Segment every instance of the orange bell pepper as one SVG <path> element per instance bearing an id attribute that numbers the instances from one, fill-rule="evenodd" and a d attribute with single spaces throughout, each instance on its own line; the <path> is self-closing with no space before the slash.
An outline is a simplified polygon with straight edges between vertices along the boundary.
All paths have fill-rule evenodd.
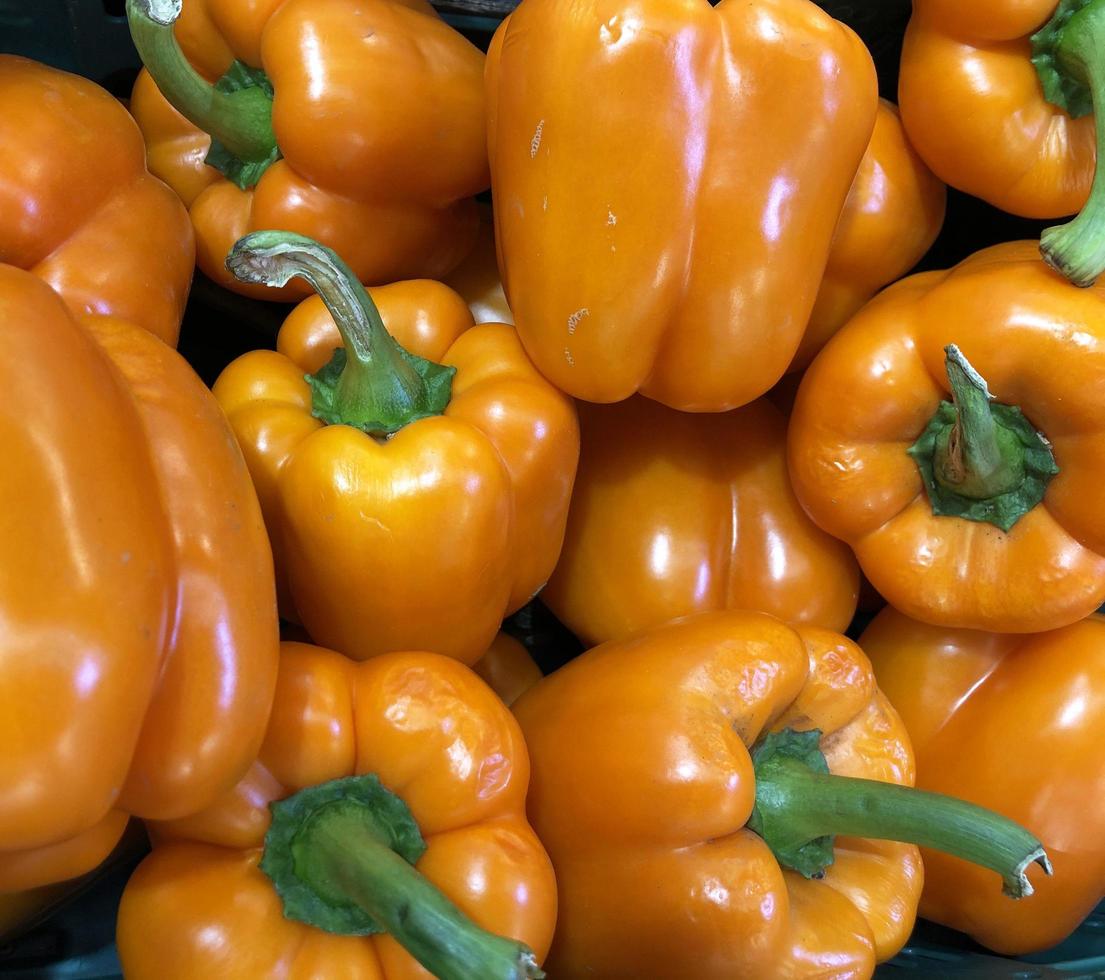
<path id="1" fill-rule="evenodd" d="M 0 264 L 0 314 L 6 345 L 2 368 L 0 511 L 5 515 L 0 603 L 5 642 L 0 647 L 0 731 L 5 749 L 0 756 L 0 892 L 20 891 L 75 876 L 100 863 L 121 835 L 129 814 L 172 819 L 205 806 L 238 782 L 261 741 L 276 677 L 277 631 L 271 556 L 257 500 L 233 437 L 211 394 L 175 352 L 142 328 L 110 316 L 86 317 L 80 326 L 53 290 L 29 273 Z"/>
<path id="2" fill-rule="evenodd" d="M 467 302 L 476 322 L 495 322 L 514 323 L 513 316 L 507 303 L 499 271 L 492 213 L 489 207 L 481 205 L 479 231 L 475 247 L 454 271 L 443 278 L 444 282 L 459 293 Z"/>
<path id="3" fill-rule="evenodd" d="M 506 705 L 510 706 L 527 690 L 542 678 L 542 671 L 521 642 L 504 632 L 499 632 L 488 650 L 473 666 L 473 670 L 499 695 Z"/>
<path id="4" fill-rule="evenodd" d="M 896 106 L 880 99 L 874 130 L 855 176 L 835 230 L 826 267 L 807 327 L 787 372 L 803 371 L 832 335 L 880 289 L 907 273 L 933 244 L 943 224 L 947 187 L 930 172 L 907 140 Z"/>
<path id="5" fill-rule="evenodd" d="M 1012 213 L 1032 218 L 1057 218 L 1083 209 L 1077 220 L 1045 230 L 1040 243 L 1046 259 L 1078 285 L 1089 285 L 1105 268 L 1105 239 L 1098 230 L 1105 216 L 1105 182 L 1096 177 L 1096 160 L 1104 155 L 1105 126 L 1095 133 L 1094 106 L 1100 111 L 1105 82 L 1105 4 L 1100 0 L 972 0 L 914 0 L 912 17 L 904 39 L 899 86 L 899 102 L 906 131 L 920 155 L 942 180 Z"/>
<path id="6" fill-rule="evenodd" d="M 723 415 L 680 413 L 639 396 L 611 406 L 580 405 L 581 456 L 561 557 L 541 599 L 585 644 L 604 642 L 690 613 L 729 608 L 758 609 L 786 619 L 844 631 L 856 610 L 859 569 L 849 548 L 813 524 L 796 501 L 786 473 L 786 420 L 765 398 Z"/>
<path id="7" fill-rule="evenodd" d="M 1053 946 L 1072 932 L 1105 894 L 1105 814 L 1098 802 L 1105 779 L 1105 760 L 1099 748 L 1105 719 L 1105 618 L 1095 616 L 1058 630 L 1027 636 L 952 629 L 921 624 L 888 607 L 868 626 L 860 641 L 871 658 L 879 684 L 901 714 L 917 755 L 918 786 L 963 797 L 1021 823 L 1041 839 L 1054 865 L 1054 876 L 1039 882 L 1038 896 L 1026 904 L 989 901 L 987 876 L 973 866 L 943 854 L 924 851 L 925 881 L 920 907 L 922 916 L 966 932 L 993 950 L 1019 955 Z"/>
<path id="8" fill-rule="evenodd" d="M 358 665 L 331 650 L 285 642 L 272 718 L 257 761 L 236 789 L 206 811 L 183 821 L 150 825 L 155 847 L 128 882 L 119 910 L 117 940 L 124 973 L 133 980 L 208 977 L 248 980 L 276 975 L 383 978 L 439 977 L 443 980 L 489 980 L 543 976 L 536 966 L 548 948 L 556 915 L 556 886 L 548 856 L 524 816 L 529 758 L 517 724 L 496 695 L 462 664 L 431 653 L 397 653 Z"/>
<path id="9" fill-rule="evenodd" d="M 16 56 L 0 54 L 0 144 L 5 148 L 0 163 L 0 261 L 34 273 L 57 291 L 74 315 L 109 315 L 137 324 L 175 346 L 194 265 L 194 240 L 187 214 L 170 190 L 147 172 L 141 135 L 124 108 L 110 94 L 88 80 Z"/>
<path id="10" fill-rule="evenodd" d="M 893 605 L 915 618 L 941 625 L 1009 632 L 1033 632 L 1056 628 L 1087 616 L 1105 600 L 1105 532 L 1097 504 L 1105 473 L 1105 291 L 1074 289 L 1040 260 L 1033 244 L 1021 241 L 983 250 L 949 271 L 922 273 L 890 287 L 853 318 L 812 363 L 799 391 L 789 427 L 789 469 L 796 496 L 819 526 L 851 544 L 870 583 Z"/>
<path id="11" fill-rule="evenodd" d="M 592 649 L 533 687 L 513 706 L 532 755 L 533 779 L 528 806 L 531 821 L 553 860 L 562 904 L 548 964 L 551 977 L 768 978 L 803 976 L 866 977 L 906 941 L 914 920 L 923 874 L 917 843 L 948 849 L 999 872 L 1009 895 L 1031 894 L 1026 869 L 1032 861 L 1048 866 L 1038 842 L 1010 821 L 960 801 L 912 790 L 913 758 L 903 724 L 877 687 L 863 652 L 843 636 L 810 627 L 792 628 L 762 613 L 707 613 Z M 1004 903 L 991 872 L 989 900 Z"/>
<path id="12" fill-rule="evenodd" d="M 542 373 L 566 392 L 589 401 L 616 402 L 638 391 L 679 410 L 716 412 L 743 405 L 767 391 L 784 372 L 798 347 L 824 270 L 833 231 L 874 124 L 878 91 L 870 54 L 852 31 L 806 0 L 711 4 L 648 0 L 627 8 L 623 3 L 591 0 L 566 8 L 555 0 L 528 0 L 504 21 L 491 43 L 487 63 L 488 128 L 497 238 L 506 293 L 523 345 Z"/>
<path id="13" fill-rule="evenodd" d="M 299 298 L 307 292 L 298 286 L 281 291 L 247 286 L 227 273 L 223 260 L 236 239 L 256 228 L 284 228 L 316 238 L 343 255 L 363 282 L 377 283 L 421 276 L 440 277 L 458 264 L 474 243 L 478 220 L 472 195 L 488 186 L 481 52 L 440 19 L 426 0 L 237 0 L 229 2 L 182 0 L 127 0 L 132 37 L 147 68 L 138 76 L 130 106 L 147 140 L 151 169 L 172 187 L 188 207 L 196 230 L 199 268 L 223 286 L 266 300 Z"/>
<path id="14" fill-rule="evenodd" d="M 238 437 L 255 480 L 295 615 L 313 638 L 360 660 L 393 650 L 431 649 L 472 663 L 485 652 L 505 615 L 524 604 L 548 578 L 560 550 L 580 439 L 573 404 L 535 371 L 509 325 L 485 324 L 463 331 L 434 364 L 420 336 L 411 337 L 411 355 L 389 336 L 367 294 L 337 256 L 312 241 L 280 232 L 261 232 L 238 242 L 228 261 L 237 274 L 257 282 L 284 282 L 296 275 L 308 277 L 334 315 L 325 334 L 297 352 L 281 338 L 288 356 L 263 350 L 249 353 L 229 364 L 213 388 Z"/>

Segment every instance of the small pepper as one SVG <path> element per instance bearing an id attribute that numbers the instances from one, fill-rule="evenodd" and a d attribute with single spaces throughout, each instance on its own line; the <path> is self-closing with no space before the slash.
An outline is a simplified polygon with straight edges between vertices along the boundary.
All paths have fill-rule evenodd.
<path id="1" fill-rule="evenodd" d="M 1075 289 L 1040 260 L 1033 242 L 1003 244 L 977 253 L 949 271 L 925 273 L 905 279 L 877 296 L 834 337 L 807 371 L 796 400 L 788 432 L 788 467 L 796 496 L 819 527 L 851 544 L 870 582 L 892 605 L 916 618 L 936 624 L 1005 632 L 1033 632 L 1056 628 L 1084 618 L 1105 601 L 1105 531 L 1097 505 L 1105 473 L 1105 291 Z"/>
<path id="2" fill-rule="evenodd" d="M 283 283 L 294 276 L 308 277 L 333 315 L 333 325 L 304 346 L 286 342 L 290 357 L 268 351 L 252 351 L 228 365 L 213 388 L 236 433 L 254 477 L 294 613 L 313 638 L 358 659 L 396 650 L 431 649 L 472 663 L 485 652 L 505 615 L 523 605 L 545 582 L 559 555 L 578 455 L 578 427 L 573 404 L 536 372 L 508 324 L 485 324 L 463 331 L 436 364 L 420 338 L 437 343 L 433 330 L 418 331 L 409 354 L 389 336 L 369 296 L 337 256 L 311 240 L 280 232 L 261 232 L 240 241 L 227 261 L 237 274 L 256 282 Z"/>
<path id="3" fill-rule="evenodd" d="M 343 255 L 363 282 L 378 283 L 422 276 L 440 277 L 457 265 L 473 245 L 478 225 L 473 195 L 488 186 L 483 91 L 484 54 L 439 17 L 425 0 L 283 0 L 222 2 L 169 0 L 127 0 L 132 37 L 146 67 L 136 81 L 130 107 L 147 141 L 151 170 L 167 182 L 188 207 L 196 230 L 199 268 L 225 287 L 265 300 L 300 298 L 307 292 L 300 284 L 281 290 L 246 285 L 227 272 L 223 262 L 234 241 L 251 230 L 269 227 L 292 230 L 320 240 Z"/>
<path id="4" fill-rule="evenodd" d="M 267 737 L 254 766 L 236 789 L 210 808 L 188 820 L 149 825 L 155 847 L 128 882 L 119 909 L 117 943 L 125 975 L 133 980 L 210 977 L 250 978 L 276 975 L 391 978 L 436 976 L 445 980 L 517 980 L 545 975 L 537 968 L 551 937 L 556 915 L 556 886 L 547 854 L 524 817 L 529 758 L 517 724 L 496 695 L 465 666 L 435 654 L 398 653 L 357 664 L 329 650 L 298 643 L 283 643 L 277 691 Z"/>
<path id="5" fill-rule="evenodd" d="M 903 724 L 874 683 L 870 665 L 857 646 L 840 635 L 810 627 L 792 628 L 764 614 L 737 611 L 701 614 L 589 650 L 529 690 L 514 706 L 534 763 L 528 813 L 554 864 L 562 904 L 549 959 L 549 976 L 609 978 L 703 978 L 823 976 L 870 977 L 876 964 L 898 952 L 913 926 L 923 875 L 916 843 L 951 852 L 989 868 L 990 902 L 1008 904 L 998 887 L 1015 898 L 1033 892 L 1026 870 L 1034 862 L 1050 870 L 1040 842 L 1009 820 L 962 801 L 912 789 L 913 757 Z"/>

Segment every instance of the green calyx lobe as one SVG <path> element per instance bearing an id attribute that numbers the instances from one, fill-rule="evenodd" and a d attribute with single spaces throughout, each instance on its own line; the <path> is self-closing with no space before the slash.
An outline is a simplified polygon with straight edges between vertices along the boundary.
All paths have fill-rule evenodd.
<path id="1" fill-rule="evenodd" d="M 225 266 L 241 281 L 281 287 L 296 276 L 307 280 L 318 293 L 332 315 L 344 344 L 318 373 L 305 377 L 312 389 L 313 414 L 326 423 L 350 425 L 375 436 L 387 436 L 416 420 L 442 414 L 450 401 L 455 368 L 437 364 L 407 352 L 388 333 L 373 301 L 347 265 L 331 250 L 311 239 L 288 232 L 258 231 L 244 237 L 233 245 Z"/>
<path id="2" fill-rule="evenodd" d="M 1061 0 L 1052 17 L 1031 39 L 1032 57 L 1046 99 L 1075 118 L 1095 113 L 1105 102 L 1105 0 Z M 1071 222 L 1045 229 L 1041 235 L 1040 248 L 1043 259 L 1076 286 L 1090 286 L 1105 269 L 1105 145 L 1105 127 L 1099 120 L 1095 123 L 1097 164 L 1089 196 L 1080 213 Z"/>
<path id="3" fill-rule="evenodd" d="M 1073 16 L 1091 4 L 1094 0 L 1061 0 L 1050 20 L 1030 38 L 1032 54 L 1031 60 L 1036 69 L 1046 100 L 1060 108 L 1073 118 L 1079 118 L 1093 112 L 1093 100 L 1091 92 L 1077 68 L 1072 72 L 1064 63 L 1060 48 L 1065 30 Z"/>
<path id="4" fill-rule="evenodd" d="M 408 806 L 371 774 L 340 779 L 303 790 L 288 799 L 271 804 L 272 819 L 260 865 L 283 901 L 285 916 L 334 934 L 363 936 L 387 931 L 423 966 L 441 980 L 524 980 L 543 977 L 532 951 L 522 943 L 489 933 L 474 924 L 413 866 L 427 848 Z"/>
<path id="5" fill-rule="evenodd" d="M 918 466 L 934 514 L 990 523 L 1006 532 L 1043 499 L 1048 483 L 1059 471 L 1050 446 L 1041 434 L 1035 430 L 1018 407 L 994 403 L 985 383 L 954 344 L 945 348 L 945 365 L 953 398 L 952 402 L 942 401 L 923 432 L 908 451 Z"/>
<path id="6" fill-rule="evenodd" d="M 272 126 L 273 86 L 263 71 L 236 60 L 220 80 L 213 85 L 197 73 L 184 56 L 175 38 L 173 26 L 181 11 L 181 0 L 127 0 L 126 9 L 131 34 L 142 61 L 165 98 L 192 123 L 209 134 L 212 140 L 205 162 L 217 169 L 242 189 L 253 187 L 268 167 L 281 157 Z"/>
<path id="7" fill-rule="evenodd" d="M 1004 893 L 1014 898 L 1027 897 L 1033 890 L 1025 869 L 1035 862 L 1051 875 L 1051 866 L 1038 839 L 1005 817 L 964 801 L 896 784 L 831 774 L 820 748 L 821 732 L 786 729 L 765 735 L 751 750 L 756 782 L 756 799 L 747 827 L 761 836 L 782 866 L 810 878 L 822 877 L 833 861 L 835 835 L 898 841 L 940 850 L 998 872 L 1002 877 Z"/>

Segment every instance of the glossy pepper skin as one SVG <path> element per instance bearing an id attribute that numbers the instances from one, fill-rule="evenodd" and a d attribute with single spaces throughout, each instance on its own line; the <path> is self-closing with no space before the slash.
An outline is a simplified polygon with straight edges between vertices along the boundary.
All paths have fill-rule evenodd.
<path id="1" fill-rule="evenodd" d="M 146 170 L 144 147 L 137 127 L 119 102 L 93 82 L 20 57 L 0 54 L 0 143 L 5 148 L 0 163 L 0 262 L 31 272 L 56 289 L 74 315 L 108 315 L 140 325 L 175 347 L 194 262 L 194 238 L 186 213 L 170 190 Z"/>
<path id="2" fill-rule="evenodd" d="M 909 272 L 931 246 L 943 225 L 947 188 L 926 166 L 907 140 L 896 105 L 880 100 L 872 135 L 850 189 L 834 233 L 825 272 L 801 343 L 787 372 L 803 371 L 829 338 L 880 289 Z"/>
<path id="3" fill-rule="evenodd" d="M 1094 116 L 1075 118 L 1047 100 L 1031 58 L 1030 36 L 1056 12 L 1057 0 L 975 0 L 969 4 L 951 0 L 914 0 L 913 12 L 903 44 L 898 96 L 903 122 L 912 144 L 934 173 L 950 185 L 981 198 L 1006 211 L 1032 218 L 1053 218 L 1077 212 L 1087 200 L 1096 167 Z"/>
<path id="4" fill-rule="evenodd" d="M 240 779 L 263 735 L 276 674 L 277 634 L 271 556 L 257 500 L 240 454 L 211 394 L 177 354 L 144 329 L 110 316 L 85 317 L 79 325 L 54 291 L 32 274 L 0 264 L 0 314 L 6 341 L 0 432 L 6 464 L 0 477 L 0 503 L 7 518 L 0 585 L 0 700 L 6 706 L 0 726 L 6 748 L 0 760 L 0 891 L 19 891 L 75 876 L 97 865 L 120 837 L 128 816 L 174 818 L 206 806 Z"/>
<path id="5" fill-rule="evenodd" d="M 228 3 L 186 0 L 174 31 L 186 58 L 207 82 L 217 82 L 236 59 L 265 72 L 272 85 L 271 126 L 281 157 L 244 190 L 204 163 L 212 138 L 174 109 L 145 70 L 138 76 L 130 107 L 146 138 L 151 169 L 175 190 L 188 208 L 196 230 L 199 268 L 226 288 L 265 300 L 302 298 L 307 292 L 299 283 L 283 291 L 247 286 L 228 274 L 222 262 L 233 243 L 251 229 L 284 228 L 318 239 L 344 256 L 362 281 L 375 284 L 423 276 L 439 278 L 458 264 L 475 241 L 478 220 L 472 195 L 488 187 L 482 83 L 484 55 L 420 0 L 236 0 Z"/>
<path id="6" fill-rule="evenodd" d="M 752 808 L 755 782 L 747 750 L 765 728 L 821 728 L 830 771 L 909 785 L 913 780 L 913 759 L 904 727 L 877 688 L 865 657 L 855 644 L 830 632 L 802 626 L 797 631 L 764 614 L 730 611 L 698 616 L 594 649 L 543 680 L 514 704 L 534 765 L 528 812 L 555 865 L 561 908 L 548 966 L 549 976 L 682 977 L 870 976 L 876 963 L 896 953 L 911 931 L 923 876 L 919 853 L 913 845 L 841 838 L 834 862 L 820 881 L 781 868 L 764 840 L 745 827 Z"/>
<path id="7" fill-rule="evenodd" d="M 1019 633 L 1057 628 L 1087 616 L 1105 600 L 1105 536 L 1095 502 L 1105 476 L 1105 411 L 1100 394 L 1105 380 L 1105 294 L 1099 289 L 1075 289 L 1041 261 L 1032 242 L 1003 244 L 977 253 L 949 271 L 925 273 L 908 278 L 881 293 L 839 332 L 809 368 L 798 394 L 788 433 L 788 464 L 796 496 L 816 523 L 852 546 L 868 579 L 891 604 L 915 618 L 941 625 Z M 995 402 L 1020 407 L 1027 422 L 1048 440 L 1058 469 L 1041 498 L 1009 530 L 955 516 L 936 515 L 916 461 L 907 453 L 948 394 L 943 347 L 956 343 L 989 385 Z"/>
<path id="8" fill-rule="evenodd" d="M 504 632 L 500 632 L 486 652 L 473 666 L 473 670 L 496 692 L 508 707 L 527 690 L 542 678 L 542 671 L 521 642 Z"/>
<path id="9" fill-rule="evenodd" d="M 972 866 L 943 854 L 923 851 L 926 876 L 920 914 L 971 935 L 986 946 L 1005 954 L 1021 954 L 1050 947 L 1069 935 L 1105 894 L 1105 817 L 1097 804 L 1105 778 L 1105 765 L 1100 754 L 1100 733 L 1105 720 L 1105 619 L 1096 615 L 1061 629 L 1029 636 L 952 629 L 922 624 L 888 607 L 868 627 L 860 640 L 872 661 L 879 684 L 901 714 L 917 756 L 917 784 L 927 789 L 953 793 L 995 810 L 1022 823 L 1042 840 L 1054 865 L 1054 877 L 1038 881 L 1038 892 L 1028 904 L 987 901 L 985 880 Z"/>
<path id="10" fill-rule="evenodd" d="M 876 79 L 869 53 L 852 31 L 806 0 L 708 4 L 705 0 L 583 0 L 569 4 L 538 0 L 520 7 L 500 27 L 489 49 L 487 65 L 488 130 L 497 237 L 505 290 L 522 342 L 542 373 L 575 398 L 600 402 L 619 401 L 638 391 L 673 408 L 714 413 L 745 404 L 766 391 L 785 371 L 801 340 L 826 263 L 832 233 L 873 126 L 877 103 Z"/>
<path id="11" fill-rule="evenodd" d="M 445 412 L 408 423 L 384 442 L 348 424 L 325 424 L 312 414 L 312 392 L 303 374 L 319 370 L 342 343 L 331 316 L 315 307 L 322 319 L 286 324 L 277 342 L 283 353 L 254 351 L 230 363 L 216 382 L 214 392 L 236 434 L 254 478 L 295 616 L 315 639 L 360 660 L 388 651 L 425 648 L 473 663 L 487 650 L 504 616 L 525 603 L 545 582 L 559 554 L 578 457 L 579 435 L 574 405 L 537 373 L 508 324 L 474 326 L 461 298 L 437 283 L 407 286 L 422 304 L 427 293 L 448 295 L 448 318 L 412 318 L 418 326 L 406 334 L 393 317 L 395 336 L 411 353 L 457 368 Z"/>
<path id="12" fill-rule="evenodd" d="M 235 790 L 193 819 L 150 826 L 156 846 L 128 883 L 119 910 L 117 941 L 125 974 L 136 979 L 217 976 L 233 980 L 275 975 L 374 978 L 429 977 L 390 936 L 339 936 L 284 918 L 273 883 L 258 868 L 261 846 L 270 823 L 268 804 L 296 790 L 355 773 L 374 773 L 407 802 L 429 846 L 416 867 L 485 928 L 526 941 L 541 959 L 547 949 L 556 917 L 556 886 L 547 855 L 526 820 L 524 805 L 530 771 L 526 749 L 517 725 L 495 694 L 461 663 L 433 654 L 397 653 L 359 664 L 331 651 L 300 643 L 284 643 L 272 720 L 256 763 Z"/>
<path id="13" fill-rule="evenodd" d="M 765 398 L 727 413 L 698 415 L 674 411 L 638 395 L 614 406 L 580 404 L 581 457 L 561 556 L 541 599 L 586 644 L 600 643 L 692 613 L 730 608 L 756 609 L 790 620 L 843 631 L 855 612 L 860 571 L 849 548 L 811 523 L 790 488 L 786 462 L 786 420 Z"/>

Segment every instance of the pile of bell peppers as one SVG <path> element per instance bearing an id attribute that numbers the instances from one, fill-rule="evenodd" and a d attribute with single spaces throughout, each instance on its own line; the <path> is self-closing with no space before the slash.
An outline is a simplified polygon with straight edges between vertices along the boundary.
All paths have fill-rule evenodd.
<path id="1" fill-rule="evenodd" d="M 3 325 L 0 610 L 0 935 L 12 935 L 107 862 L 129 826 L 150 842 L 117 907 L 117 951 L 126 978 L 719 978 L 870 977 L 908 941 L 919 914 L 1011 957 L 1060 943 L 1105 895 L 1105 757 L 1097 749 L 1105 708 L 1105 554 L 1105 284 L 1105 181 L 1094 169 L 1105 140 L 1105 0 L 917 0 L 902 43 L 898 107 L 880 97 L 876 65 L 859 35 L 809 0 L 521 0 L 481 51 L 422 0 L 126 0 L 140 71 L 125 102 L 88 80 L 16 55 L 0 55 L 0 321 Z M 226 362 L 209 388 L 175 347 L 204 317 L 189 293 L 195 274 L 231 304 L 292 303 L 270 343 Z M 948 186 L 1049 226 L 936 266 Z"/>

